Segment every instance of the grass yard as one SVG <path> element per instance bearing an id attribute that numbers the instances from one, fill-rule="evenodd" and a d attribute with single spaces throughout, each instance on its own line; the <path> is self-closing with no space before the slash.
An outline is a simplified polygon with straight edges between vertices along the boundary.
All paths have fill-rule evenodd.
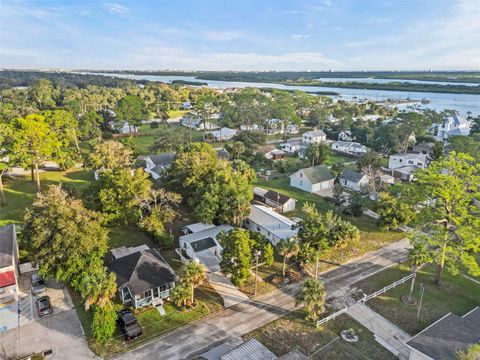
<path id="1" fill-rule="evenodd" d="M 268 293 L 276 289 L 275 285 L 271 283 L 272 278 L 276 275 L 281 275 L 283 265 L 282 260 L 277 254 L 273 264 L 269 266 L 259 266 L 258 271 L 257 296 Z M 255 281 L 255 269 L 252 269 L 252 275 L 243 285 L 239 287 L 240 290 L 248 295 L 248 296 L 253 297 L 254 295 Z"/>
<path id="2" fill-rule="evenodd" d="M 93 338 L 91 330 L 92 317 L 92 313 L 85 310 L 78 294 L 70 290 L 72 297 L 90 347 L 98 355 L 102 357 L 110 356 L 114 354 L 124 352 L 141 345 L 156 337 L 173 330 L 183 325 L 200 319 L 206 316 L 222 309 L 222 301 L 219 295 L 211 287 L 201 287 L 196 290 L 196 298 L 199 303 L 195 308 L 189 309 L 180 309 L 169 303 L 165 304 L 164 308 L 167 314 L 162 317 L 156 308 L 147 308 L 136 311 L 136 316 L 143 330 L 143 336 L 129 343 L 125 342 L 122 332 L 117 328 L 112 339 L 104 344 L 97 343 Z M 116 304 L 116 308 L 121 309 L 122 304 Z"/>
<path id="3" fill-rule="evenodd" d="M 184 115 L 189 113 L 189 111 L 187 110 L 172 110 L 168 111 L 169 118 L 173 118 L 180 117 L 184 116 Z"/>
<path id="4" fill-rule="evenodd" d="M 36 194 L 36 185 L 31 181 L 30 176 L 20 176 L 22 177 L 9 178 L 5 179 L 5 193 L 8 205 L 0 207 L 0 226 L 12 223 L 17 223 L 21 222 L 25 211 L 32 203 Z M 42 190 L 51 185 L 55 185 L 61 183 L 71 185 L 80 190 L 86 188 L 93 179 L 93 173 L 82 169 L 73 169 L 65 172 L 61 171 L 52 171 L 42 172 L 40 175 Z"/>
<path id="5" fill-rule="evenodd" d="M 460 316 L 480 305 L 480 285 L 459 275 L 455 277 L 448 272 L 444 272 L 442 284 L 438 287 L 434 282 L 435 267 L 432 265 L 427 265 L 419 272 L 415 283 L 414 298 L 419 299 L 420 284 L 423 283 L 425 287 L 423 302 L 420 314 L 420 322 L 416 318 L 418 306 L 407 305 L 399 300 L 401 296 L 409 293 L 410 282 L 393 289 L 383 295 L 369 301 L 367 305 L 411 335 L 414 335 L 445 315 L 450 312 Z M 361 292 L 369 294 L 409 274 L 410 270 L 407 266 L 401 265 L 383 271 L 355 285 Z"/>
<path id="6" fill-rule="evenodd" d="M 293 350 L 298 350 L 312 359 L 333 359 L 337 360 L 344 359 L 352 360 L 371 359 L 395 359 L 394 355 L 390 353 L 374 340 L 372 333 L 348 316 L 344 314 L 329 322 L 323 326 L 317 329 L 312 323 L 304 319 L 304 313 L 300 311 L 295 311 L 285 316 L 247 334 L 242 337 L 245 339 L 256 338 L 278 356 L 281 356 Z M 344 330 L 353 328 L 360 338 L 357 343 L 348 343 L 342 340 L 339 336 L 340 331 Z"/>

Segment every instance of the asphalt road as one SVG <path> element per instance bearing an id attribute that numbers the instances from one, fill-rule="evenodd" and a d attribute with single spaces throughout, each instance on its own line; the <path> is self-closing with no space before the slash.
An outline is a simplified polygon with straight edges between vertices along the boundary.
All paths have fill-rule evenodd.
<path id="1" fill-rule="evenodd" d="M 119 355 L 115 359 L 191 359 L 222 343 L 239 337 L 278 318 L 294 309 L 295 305 L 294 295 L 302 284 L 297 283 L 282 288 L 253 300 L 248 300 L 198 322 L 181 328 L 127 353 Z M 402 240 L 368 254 L 321 274 L 320 277 L 324 282 L 330 298 L 344 295 L 351 285 L 389 266 L 405 259 L 409 240 Z"/>

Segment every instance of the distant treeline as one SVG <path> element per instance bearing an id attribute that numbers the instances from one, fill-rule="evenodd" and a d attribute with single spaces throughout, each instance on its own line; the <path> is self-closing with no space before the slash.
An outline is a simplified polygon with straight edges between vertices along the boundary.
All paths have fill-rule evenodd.
<path id="1" fill-rule="evenodd" d="M 387 71 L 351 72 L 332 72 L 328 71 L 322 72 L 290 72 L 286 71 L 276 72 L 266 72 L 204 71 L 147 71 L 124 70 L 122 71 L 97 71 L 95 72 L 146 75 L 169 76 L 192 76 L 202 80 L 240 81 L 255 82 L 281 82 L 289 80 L 313 80 L 321 78 L 368 78 L 387 79 L 410 80 L 437 81 L 451 82 L 480 83 L 480 72 L 470 71 L 434 72 L 391 72 Z"/>
<path id="2" fill-rule="evenodd" d="M 30 86 L 35 83 L 38 79 L 48 79 L 56 86 L 63 88 L 74 87 L 85 88 L 89 85 L 96 85 L 110 87 L 121 87 L 133 84 L 144 84 L 149 82 L 145 80 L 138 80 L 122 79 L 117 77 L 98 75 L 83 74 L 52 72 L 30 71 L 25 71 L 5 70 L 0 72 L 0 89 L 4 89 L 14 87 L 23 87 Z"/>

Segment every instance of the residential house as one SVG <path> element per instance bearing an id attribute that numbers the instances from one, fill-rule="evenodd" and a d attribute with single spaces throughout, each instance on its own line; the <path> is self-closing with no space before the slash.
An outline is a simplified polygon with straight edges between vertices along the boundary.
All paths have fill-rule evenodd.
<path id="1" fill-rule="evenodd" d="M 338 123 L 341 120 L 337 118 L 332 114 L 331 114 L 327 117 L 327 121 L 332 124 Z"/>
<path id="2" fill-rule="evenodd" d="M 210 226 L 210 224 L 198 224 L 195 226 L 188 226 L 188 230 L 190 233 L 179 237 L 180 252 L 183 257 L 195 261 L 204 265 L 212 273 L 220 271 L 220 267 L 221 253 L 223 249 L 217 238 L 220 233 L 228 232 L 234 228 L 229 225 Z"/>
<path id="3" fill-rule="evenodd" d="M 411 350 L 409 360 L 454 360 L 458 359 L 458 352 L 467 350 L 471 346 L 480 343 L 480 307 L 476 307 L 465 315 L 461 316 L 449 313 L 409 339 L 406 344 Z"/>
<path id="4" fill-rule="evenodd" d="M 261 131 L 263 130 L 263 126 L 256 124 L 253 124 L 249 125 L 240 125 L 240 130 L 243 131 Z"/>
<path id="5" fill-rule="evenodd" d="M 360 156 L 368 152 L 369 148 L 361 144 L 356 142 L 346 141 L 337 141 L 332 143 L 331 147 L 334 151 L 351 155 Z"/>
<path id="6" fill-rule="evenodd" d="M 258 149 L 257 153 L 263 154 L 268 160 L 279 160 L 284 158 L 285 154 L 285 152 L 272 146 L 263 146 Z"/>
<path id="7" fill-rule="evenodd" d="M 280 148 L 289 154 L 299 153 L 302 149 L 306 149 L 307 146 L 300 140 L 290 140 L 289 142 L 283 143 L 280 144 Z"/>
<path id="8" fill-rule="evenodd" d="M 350 130 L 345 130 L 347 131 L 341 131 L 338 135 L 338 140 L 341 141 L 351 141 L 355 140 L 355 138 L 352 134 Z"/>
<path id="9" fill-rule="evenodd" d="M 282 120 L 274 118 L 273 118 L 266 120 L 267 128 L 267 134 L 272 135 L 276 134 L 283 133 L 284 129 L 284 123 Z"/>
<path id="10" fill-rule="evenodd" d="M 154 155 L 138 156 L 135 163 L 136 167 L 140 167 L 144 168 L 145 172 L 149 173 L 153 179 L 157 180 L 164 174 L 167 169 L 171 167 L 176 155 L 175 153 L 161 153 L 163 154 Z"/>
<path id="11" fill-rule="evenodd" d="M 303 134 L 302 137 L 302 141 L 306 144 L 310 145 L 316 143 L 320 143 L 326 141 L 326 134 L 321 130 L 312 130 L 314 131 L 309 131 Z"/>
<path id="12" fill-rule="evenodd" d="M 180 107 L 181 110 L 191 110 L 193 107 L 191 103 L 189 102 L 183 102 Z"/>
<path id="13" fill-rule="evenodd" d="M 290 176 L 290 186 L 298 188 L 311 193 L 327 192 L 333 190 L 335 176 L 330 172 L 329 168 L 324 165 L 318 165 L 312 167 L 301 169 L 296 172 Z"/>
<path id="14" fill-rule="evenodd" d="M 282 239 L 290 239 L 296 236 L 298 232 L 298 229 L 295 222 L 288 218 L 274 211 L 272 208 L 260 205 L 252 204 L 250 213 L 244 223 L 245 228 L 249 230 L 258 232 L 265 236 L 274 246 Z"/>
<path id="15" fill-rule="evenodd" d="M 252 338 L 234 347 L 230 346 L 226 344 L 222 344 L 221 351 L 218 360 L 275 360 L 280 359 L 275 355 L 270 350 L 257 340 L 254 338 Z M 213 359 L 215 358 L 209 355 L 208 359 Z M 291 357 L 291 359 L 295 359 L 295 357 Z M 219 348 L 215 353 L 218 353 Z"/>
<path id="16" fill-rule="evenodd" d="M 434 145 L 433 143 L 419 143 L 421 144 L 417 144 L 412 147 L 411 153 L 420 154 L 425 154 L 431 156 L 433 151 Z"/>
<path id="17" fill-rule="evenodd" d="M 215 124 L 211 122 L 205 121 L 205 123 L 202 119 L 194 117 L 188 115 L 183 117 L 180 121 L 181 125 L 189 128 L 202 131 L 207 130 L 212 130 L 220 128 Z"/>
<path id="18" fill-rule="evenodd" d="M 162 303 L 164 299 L 169 297 L 177 279 L 175 272 L 164 259 L 157 249 L 151 249 L 145 245 L 140 247 L 130 248 L 123 247 L 119 249 L 113 249 L 110 253 L 111 260 L 107 264 L 107 268 L 116 275 L 117 287 L 121 301 L 126 305 L 132 305 L 135 309 L 153 304 Z"/>
<path id="19" fill-rule="evenodd" d="M 266 190 L 255 186 L 254 191 L 254 198 L 257 200 L 262 202 L 271 207 L 276 211 L 280 213 L 285 212 L 291 211 L 295 210 L 296 200 L 285 195 L 277 192 L 273 190 Z"/>
<path id="20" fill-rule="evenodd" d="M 286 133 L 291 134 L 298 134 L 299 132 L 299 127 L 297 125 L 293 124 L 288 124 L 285 129 Z"/>
<path id="21" fill-rule="evenodd" d="M 462 117 L 457 114 L 445 117 L 442 123 L 433 124 L 431 131 L 432 134 L 437 141 L 443 141 L 447 139 L 452 136 L 468 136 L 470 133 L 472 125 L 472 122 Z"/>
<path id="22" fill-rule="evenodd" d="M 122 123 L 118 123 L 116 122 L 112 121 L 109 123 L 112 130 L 116 131 L 121 134 L 127 134 L 134 133 L 138 132 L 139 128 L 140 127 L 132 125 L 125 121 L 120 122 Z"/>
<path id="23" fill-rule="evenodd" d="M 415 166 L 419 168 L 426 168 L 428 164 L 429 159 L 428 155 L 424 154 L 404 153 L 406 154 L 400 154 L 390 155 L 389 160 L 389 164 L 388 168 L 392 170 L 395 169 L 406 166 Z"/>
<path id="24" fill-rule="evenodd" d="M 11 224 L 0 227 L 0 333 L 10 330 L 18 326 L 19 316 L 19 309 L 18 305 L 19 301 L 18 294 L 19 290 L 17 278 L 18 278 L 18 263 L 19 255 L 16 237 L 16 229 L 14 224 Z"/>
<path id="25" fill-rule="evenodd" d="M 419 167 L 412 165 L 408 165 L 406 166 L 398 167 L 394 169 L 392 169 L 392 176 L 399 179 L 410 182 L 415 180 L 415 173 L 419 168 Z"/>
<path id="26" fill-rule="evenodd" d="M 342 171 L 339 177 L 339 181 L 340 185 L 352 190 L 359 191 L 367 185 L 369 180 L 365 174 L 355 171 L 348 169 Z"/>
<path id="27" fill-rule="evenodd" d="M 216 150 L 217 156 L 217 158 L 221 160 L 230 160 L 230 156 L 229 152 L 225 149 L 218 149 Z"/>
<path id="28" fill-rule="evenodd" d="M 215 131 L 211 131 L 207 134 L 211 134 L 215 140 L 216 141 L 228 141 L 232 139 L 237 133 L 238 131 L 234 129 L 233 129 L 225 127 Z"/>

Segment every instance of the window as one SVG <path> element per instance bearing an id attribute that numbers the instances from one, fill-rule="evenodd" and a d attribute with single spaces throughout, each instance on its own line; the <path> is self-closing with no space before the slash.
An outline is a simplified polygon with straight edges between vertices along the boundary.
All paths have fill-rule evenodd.
<path id="1" fill-rule="evenodd" d="M 300 176 L 301 177 L 303 177 L 303 173 L 301 171 Z"/>
<path id="2" fill-rule="evenodd" d="M 170 289 L 170 285 L 168 284 L 165 284 L 161 285 L 159 289 L 160 289 L 161 292 L 165 291 L 169 289 Z"/>
<path id="3" fill-rule="evenodd" d="M 401 164 L 403 161 L 402 159 L 398 159 L 398 160 Z"/>
<path id="4" fill-rule="evenodd" d="M 413 164 L 414 163 L 413 160 L 409 160 L 408 162 L 409 164 Z"/>
<path id="5" fill-rule="evenodd" d="M 260 232 L 261 230 L 259 226 L 257 226 L 257 231 Z"/>
<path id="6" fill-rule="evenodd" d="M 303 186 L 303 182 L 304 181 L 300 180 L 300 186 Z"/>
<path id="7" fill-rule="evenodd" d="M 151 295 L 151 290 L 147 290 L 146 292 L 145 290 L 143 297 L 146 298 L 150 297 Z"/>
<path id="8" fill-rule="evenodd" d="M 153 297 L 155 298 L 159 297 L 159 288 L 154 288 L 153 291 Z"/>
<path id="9" fill-rule="evenodd" d="M 184 248 L 187 249 L 187 243 L 184 243 Z"/>
<path id="10" fill-rule="evenodd" d="M 418 165 L 416 166 L 420 166 L 420 167 L 424 165 L 420 162 L 416 164 Z"/>

